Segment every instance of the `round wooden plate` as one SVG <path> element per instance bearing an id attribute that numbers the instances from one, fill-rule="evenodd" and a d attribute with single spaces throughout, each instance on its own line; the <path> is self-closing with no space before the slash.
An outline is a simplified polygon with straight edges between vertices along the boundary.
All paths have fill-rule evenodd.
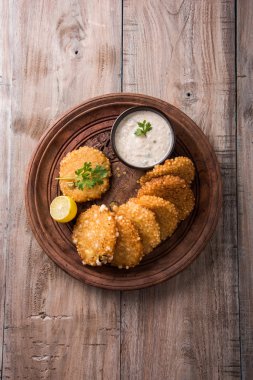
<path id="1" fill-rule="evenodd" d="M 63 269 L 71 275 L 87 284 L 109 289 L 128 290 L 143 288 L 157 284 L 170 278 L 186 268 L 197 256 L 201 252 L 213 233 L 217 222 L 222 200 L 220 171 L 215 154 L 206 137 L 193 121 L 182 112 L 173 106 L 161 100 L 148 96 L 136 94 L 119 93 L 98 97 L 85 102 L 72 109 L 56 121 L 51 128 L 47 130 L 41 139 L 34 153 L 27 171 L 26 184 L 26 207 L 29 221 L 33 232 L 38 242 L 49 257 Z M 196 205 L 194 210 L 187 220 L 181 223 L 172 237 L 158 246 L 151 254 L 145 257 L 139 266 L 129 270 L 119 269 L 108 266 L 96 267 L 83 266 L 74 246 L 71 240 L 71 235 L 74 222 L 67 224 L 60 224 L 53 221 L 49 213 L 49 206 L 52 200 L 60 194 L 59 185 L 55 179 L 58 175 L 60 161 L 67 153 L 83 145 L 93 146 L 103 151 L 111 159 L 113 175 L 110 190 L 96 204 L 104 203 L 108 205 L 113 201 L 122 203 L 135 194 L 138 187 L 137 180 L 143 173 L 130 168 L 119 162 L 111 147 L 110 138 L 110 131 L 113 123 L 119 114 L 127 109 L 137 105 L 143 105 L 155 107 L 167 115 L 173 126 L 176 136 L 175 155 L 182 155 L 190 157 L 194 162 L 196 169 L 196 176 L 193 186 L 196 198 Z M 90 203 L 79 206 L 79 211 L 89 207 Z"/>

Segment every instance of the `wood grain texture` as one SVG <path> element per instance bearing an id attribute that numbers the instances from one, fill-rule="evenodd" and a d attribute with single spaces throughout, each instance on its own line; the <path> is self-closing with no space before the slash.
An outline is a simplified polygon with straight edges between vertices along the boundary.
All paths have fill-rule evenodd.
<path id="1" fill-rule="evenodd" d="M 215 236 L 198 260 L 186 271 L 166 284 L 146 290 L 122 294 L 120 319 L 120 294 L 86 287 L 65 274 L 48 259 L 35 242 L 25 218 L 23 191 L 24 173 L 33 148 L 50 122 L 65 109 L 91 96 L 120 90 L 121 22 L 121 2 L 115 0 L 55 1 L 18 1 L 3 0 L 0 5 L 0 108 L 1 124 L 0 174 L 11 184 L 10 203 L 5 180 L 0 190 L 1 213 L 0 298 L 0 361 L 4 337 L 3 373 L 0 362 L 0 379 L 62 379 L 66 378 L 119 379 L 131 379 L 225 380 L 240 377 L 238 285 L 237 257 L 239 259 L 241 362 L 242 379 L 252 379 L 252 308 L 252 193 L 253 177 L 250 171 L 252 156 L 252 2 L 248 0 L 237 1 L 237 89 L 238 129 L 237 134 L 239 223 L 238 230 L 239 258 L 237 256 L 236 168 L 235 95 L 235 0 L 145 0 L 124 0 L 123 73 L 123 91 L 142 92 L 159 97 L 174 104 L 195 120 L 208 136 L 218 155 L 223 175 L 223 214 Z M 6 312 L 3 324 L 4 308 Z"/>
<path id="2" fill-rule="evenodd" d="M 10 26 L 8 22 L 9 18 L 9 14 L 8 1 L 2 1 L 0 4 L 0 51 L 6 54 L 0 54 L 0 139 L 1 143 L 0 154 L 0 178 L 2 179 L 2 183 L 0 187 L 0 245 L 1 249 L 0 256 L 0 378 L 2 378 L 2 346 L 4 332 L 3 328 L 4 322 L 5 300 L 6 260 L 7 250 L 8 217 L 8 210 L 9 190 L 10 184 L 8 172 L 9 172 L 10 136 L 11 108 L 11 99 L 10 95 L 11 91 L 11 50 L 8 48 L 11 46 L 9 36 Z"/>
<path id="3" fill-rule="evenodd" d="M 122 379 L 211 379 L 228 379 L 240 377 L 240 363 L 237 264 L 236 169 L 235 88 L 234 47 L 235 32 L 234 27 L 235 18 L 233 1 L 145 1 L 125 0 L 123 14 L 124 29 L 123 38 L 123 91 L 141 92 L 160 97 L 179 107 L 199 124 L 214 147 L 218 156 L 223 176 L 223 213 L 215 236 L 196 262 L 184 272 L 165 284 L 151 289 L 122 295 L 121 372 Z"/>
<path id="4" fill-rule="evenodd" d="M 238 133 L 237 144 L 237 152 L 238 162 L 237 166 L 238 174 L 238 238 L 239 260 L 240 308 L 240 323 L 242 370 L 242 379 L 249 380 L 253 378 L 253 253 L 253 237 L 252 233 L 253 229 L 253 204 L 252 200 L 253 182 L 253 96 L 252 87 L 253 89 L 253 74 L 252 70 L 253 58 L 253 38 L 252 34 L 253 26 L 253 7 L 251 1 L 237 1 L 237 110 L 238 114 L 237 119 L 237 129 Z"/>
<path id="5" fill-rule="evenodd" d="M 10 197 L 8 249 L 5 317 L 4 332 L 3 379 L 99 379 L 106 378 L 117 379 L 119 375 L 119 315 L 119 293 L 102 291 L 85 286 L 64 273 L 41 251 L 32 234 L 26 220 L 23 187 L 26 166 L 37 141 L 52 119 L 59 113 L 86 98 L 105 92 L 120 91 L 120 30 L 121 10 L 119 1 L 96 1 L 96 7 L 92 1 L 24 1 L 9 2 L 14 28 L 12 39 L 13 68 L 11 73 L 12 85 L 12 109 L 10 174 L 11 184 Z"/>

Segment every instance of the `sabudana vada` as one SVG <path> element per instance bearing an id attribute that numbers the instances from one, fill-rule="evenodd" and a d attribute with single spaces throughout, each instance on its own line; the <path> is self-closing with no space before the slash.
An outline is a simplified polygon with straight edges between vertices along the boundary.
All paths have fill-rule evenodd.
<path id="1" fill-rule="evenodd" d="M 139 264 L 143 256 L 143 246 L 137 229 L 132 222 L 123 215 L 118 215 L 120 216 L 116 216 L 116 222 L 117 230 L 118 234 L 114 251 L 113 259 L 111 263 L 113 266 L 117 266 L 119 269 L 124 268 L 128 269 L 135 266 Z"/>
<path id="2" fill-rule="evenodd" d="M 186 182 L 186 181 L 179 177 L 175 176 L 168 175 L 152 179 L 144 184 L 139 190 L 137 194 L 138 199 L 144 195 L 152 195 L 163 198 L 169 201 L 175 205 L 178 212 L 178 216 L 180 220 L 184 220 L 190 214 L 194 207 L 195 201 L 193 193 Z"/>
<path id="3" fill-rule="evenodd" d="M 162 198 L 154 196 L 145 195 L 138 198 L 131 198 L 131 201 L 135 202 L 144 207 L 154 212 L 157 221 L 160 227 L 161 240 L 164 240 L 169 237 L 173 234 L 179 222 L 178 213 L 175 206 L 170 202 Z"/>
<path id="4" fill-rule="evenodd" d="M 142 242 L 145 255 L 151 252 L 161 241 L 160 236 L 160 229 L 155 217 L 155 214 L 151 211 L 133 202 L 129 201 L 128 202 L 119 206 L 116 212 L 116 216 L 122 216 L 128 218 L 134 225 L 137 229 Z"/>
<path id="5" fill-rule="evenodd" d="M 96 149 L 86 146 L 70 152 L 61 160 L 60 165 L 59 179 L 60 189 L 64 195 L 69 196 L 77 202 L 84 202 L 89 201 L 95 199 L 99 199 L 103 193 L 107 191 L 109 187 L 109 178 L 111 175 L 110 162 L 108 158 L 100 151 Z M 76 171 L 83 167 L 84 163 L 90 163 L 93 168 L 94 168 L 98 165 L 104 168 L 107 172 L 106 177 L 102 179 L 102 184 L 97 183 L 94 187 L 88 188 L 90 187 L 84 186 L 82 190 L 74 185 L 74 180 L 76 177 Z M 67 179 L 69 178 L 73 178 L 72 182 Z"/>
<path id="6" fill-rule="evenodd" d="M 150 181 L 153 178 L 159 177 L 165 175 L 170 175 L 177 176 L 185 180 L 189 185 L 193 181 L 195 173 L 195 169 L 192 161 L 187 157 L 180 157 L 182 156 L 166 160 L 164 164 L 156 165 L 153 170 L 149 171 L 141 177 L 139 181 L 142 186 L 146 181 Z"/>
<path id="7" fill-rule="evenodd" d="M 99 206 L 94 204 L 91 208 L 80 214 L 74 227 L 73 232 L 73 241 L 77 248 L 78 253 L 84 265 L 99 266 L 111 262 L 113 258 L 114 247 L 115 247 L 117 231 L 115 218 L 113 213 L 104 205 Z"/>

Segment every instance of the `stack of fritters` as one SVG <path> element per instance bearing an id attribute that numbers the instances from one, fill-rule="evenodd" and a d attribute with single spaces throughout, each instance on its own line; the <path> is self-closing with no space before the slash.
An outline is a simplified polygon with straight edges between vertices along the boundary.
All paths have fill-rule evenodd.
<path id="1" fill-rule="evenodd" d="M 174 232 L 179 222 L 187 217 L 193 209 L 195 200 L 190 185 L 194 178 L 195 170 L 192 161 L 186 157 L 178 157 L 174 159 L 166 160 L 164 164 L 155 166 L 153 170 L 147 172 L 139 181 L 141 185 L 136 198 L 129 199 L 126 203 L 119 206 L 114 206 L 111 212 L 105 205 L 99 206 L 95 205 L 80 215 L 74 228 L 73 239 L 83 263 L 88 265 L 97 266 L 108 263 L 119 268 L 129 268 L 138 265 L 143 257 L 149 253 L 162 241 L 170 237 Z"/>

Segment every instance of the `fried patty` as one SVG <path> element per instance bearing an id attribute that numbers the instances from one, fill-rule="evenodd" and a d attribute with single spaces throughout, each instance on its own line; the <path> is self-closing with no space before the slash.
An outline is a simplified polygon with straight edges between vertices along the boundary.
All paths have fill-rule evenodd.
<path id="1" fill-rule="evenodd" d="M 113 213 L 107 209 L 105 205 L 100 206 L 94 205 L 79 216 L 73 230 L 73 241 L 77 248 L 78 253 L 81 258 L 84 265 L 100 266 L 104 263 L 111 262 L 113 258 L 113 254 L 116 241 L 116 235 L 117 231 L 115 218 Z"/>
<path id="2" fill-rule="evenodd" d="M 151 180 L 153 178 L 159 177 L 165 175 L 171 175 L 178 176 L 183 179 L 189 184 L 193 181 L 195 173 L 195 169 L 192 161 L 187 157 L 177 157 L 175 158 L 166 160 L 164 164 L 160 165 L 156 165 L 153 170 L 149 171 L 143 176 L 142 176 L 139 181 L 142 186 L 146 182 Z"/>
<path id="3" fill-rule="evenodd" d="M 129 268 L 138 265 L 143 256 L 143 246 L 137 229 L 131 221 L 125 217 L 121 215 L 116 216 L 116 223 L 118 234 L 114 251 L 113 259 L 111 263 L 113 266 L 117 266 L 119 268 Z"/>
<path id="4" fill-rule="evenodd" d="M 96 149 L 90 147 L 84 146 L 67 154 L 60 163 L 60 172 L 59 174 L 61 178 L 75 178 L 75 171 L 83 166 L 85 162 L 91 162 L 93 169 L 98 165 L 103 166 L 108 171 L 108 176 L 104 178 L 102 184 L 98 184 L 91 188 L 84 187 L 84 191 L 77 188 L 72 186 L 68 181 L 62 180 L 59 181 L 61 191 L 65 195 L 69 196 L 77 202 L 83 202 L 91 200 L 100 198 L 103 193 L 108 190 L 109 186 L 109 178 L 111 175 L 110 162 L 106 156 L 100 151 Z"/>
<path id="5" fill-rule="evenodd" d="M 176 207 L 171 202 L 159 197 L 147 195 L 145 195 L 138 198 L 132 198 L 131 201 L 135 202 L 144 207 L 154 212 L 157 221 L 160 227 L 161 240 L 164 240 L 169 237 L 173 234 L 177 226 L 179 221 L 178 214 Z"/>
<path id="6" fill-rule="evenodd" d="M 128 218 L 134 225 L 137 229 L 143 245 L 144 255 L 149 253 L 161 242 L 160 235 L 160 229 L 155 217 L 155 214 L 151 211 L 133 202 L 129 201 L 128 202 L 119 206 L 116 212 L 116 216 L 122 216 Z"/>
<path id="7" fill-rule="evenodd" d="M 138 190 L 137 197 L 139 198 L 145 195 L 152 195 L 163 198 L 169 201 L 175 205 L 178 212 L 178 216 L 180 220 L 184 220 L 191 212 L 193 210 L 195 201 L 193 193 L 186 182 L 186 181 L 179 177 L 175 176 L 169 175 L 151 179 L 149 182 L 144 183 L 142 187 Z"/>

